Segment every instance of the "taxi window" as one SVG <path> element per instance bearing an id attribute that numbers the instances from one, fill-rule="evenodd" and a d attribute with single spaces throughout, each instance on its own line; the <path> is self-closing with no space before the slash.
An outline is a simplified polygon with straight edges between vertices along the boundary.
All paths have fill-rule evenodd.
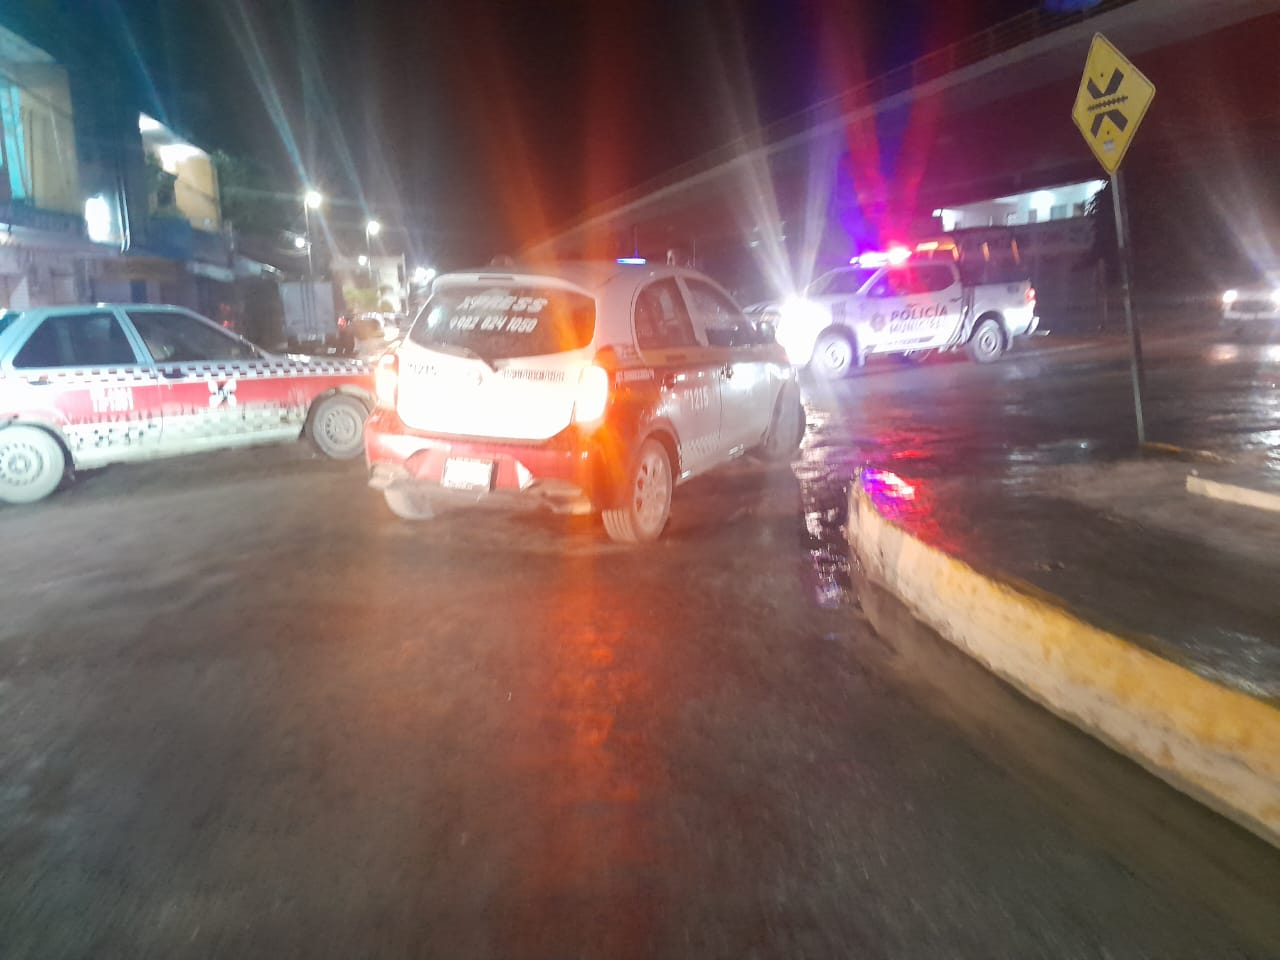
<path id="1" fill-rule="evenodd" d="M 18 311 L 0 311 L 0 334 L 15 322 L 22 314 Z"/>
<path id="2" fill-rule="evenodd" d="M 690 278 L 686 282 L 691 296 L 693 310 L 698 316 L 706 332 L 709 345 L 725 347 L 748 345 L 758 341 L 753 327 L 736 304 L 713 286 L 697 279 Z"/>
<path id="3" fill-rule="evenodd" d="M 20 369 L 119 366 L 137 364 L 137 358 L 118 319 L 108 311 L 60 315 L 47 318 L 38 325 L 14 358 L 13 366 Z"/>
<path id="4" fill-rule="evenodd" d="M 226 333 L 209 323 L 187 314 L 174 311 L 128 311 L 129 317 L 156 363 L 188 363 L 252 358 L 258 354 L 250 344 Z"/>
<path id="5" fill-rule="evenodd" d="M 583 294 L 548 287 L 477 284 L 448 285 L 437 290 L 423 308 L 408 335 L 411 341 L 423 347 L 450 352 L 451 347 L 487 361 L 544 355 L 580 349 L 591 343 L 595 326 L 595 305 L 593 299 Z"/>
<path id="6" fill-rule="evenodd" d="M 691 321 L 676 282 L 672 278 L 651 283 L 641 290 L 636 299 L 634 315 L 634 326 L 637 345 L 642 349 L 678 348 L 697 345 Z"/>

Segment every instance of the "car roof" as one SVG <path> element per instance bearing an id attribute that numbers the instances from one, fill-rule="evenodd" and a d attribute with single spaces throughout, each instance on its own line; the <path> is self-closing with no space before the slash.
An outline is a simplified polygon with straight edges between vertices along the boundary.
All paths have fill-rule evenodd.
<path id="1" fill-rule="evenodd" d="M 8 308 L 2 312 L 9 312 L 25 314 L 49 314 L 63 312 L 75 312 L 88 310 L 117 309 L 136 311 L 179 311 L 187 313 L 196 313 L 189 308 L 178 305 L 164 304 L 107 302 L 47 305 L 19 308 Z"/>
<path id="2" fill-rule="evenodd" d="M 674 276 L 689 276 L 709 280 L 697 270 L 663 264 L 626 264 L 608 260 L 594 261 L 531 261 L 499 265 L 488 265 L 471 269 L 453 270 L 436 278 L 435 285 L 472 278 L 544 277 L 553 278 L 592 292 L 619 283 L 638 287 L 651 280 Z"/>

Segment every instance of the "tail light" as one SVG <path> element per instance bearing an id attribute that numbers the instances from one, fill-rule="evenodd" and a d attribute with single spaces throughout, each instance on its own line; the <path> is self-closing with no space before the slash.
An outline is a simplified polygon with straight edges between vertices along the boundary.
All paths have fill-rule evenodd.
<path id="1" fill-rule="evenodd" d="M 398 356 L 396 352 L 385 353 L 380 357 L 375 369 L 375 395 L 378 406 L 389 409 L 395 409 L 397 402 L 398 374 Z"/>
<path id="2" fill-rule="evenodd" d="M 1032 286 L 1028 286 L 1024 296 L 1027 304 L 1034 307 L 1037 297 L 1036 289 Z"/>
<path id="3" fill-rule="evenodd" d="M 583 368 L 580 374 L 574 405 L 574 421 L 581 424 L 591 424 L 603 419 L 608 403 L 610 394 L 610 373 L 602 367 L 593 364 Z"/>

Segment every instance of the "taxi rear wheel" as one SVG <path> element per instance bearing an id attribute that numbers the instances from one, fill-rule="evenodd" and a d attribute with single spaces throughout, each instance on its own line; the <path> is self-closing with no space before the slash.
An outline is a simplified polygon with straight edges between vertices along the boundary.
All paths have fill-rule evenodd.
<path id="1" fill-rule="evenodd" d="M 308 435 L 320 452 L 333 459 L 342 460 L 353 459 L 363 453 L 364 445 L 363 430 L 368 411 L 364 404 L 357 398 L 343 394 L 334 394 L 319 401 L 314 407 L 308 422 Z"/>
<path id="2" fill-rule="evenodd" d="M 763 443 L 754 453 L 759 459 L 770 462 L 789 462 L 801 444 L 806 426 L 805 412 L 797 390 L 788 385 L 780 394 L 776 404 L 773 420 Z"/>
<path id="3" fill-rule="evenodd" d="M 829 330 L 820 335 L 816 342 L 812 358 L 811 365 L 820 375 L 827 379 L 840 379 L 848 376 L 857 365 L 857 353 L 853 341 L 844 333 L 834 330 Z"/>
<path id="4" fill-rule="evenodd" d="M 602 511 L 603 524 L 610 538 L 616 542 L 635 543 L 654 541 L 661 534 L 669 517 L 674 483 L 671 459 L 665 447 L 657 439 L 649 438 L 641 446 L 628 481 L 621 494 L 621 501 L 618 507 Z"/>
<path id="5" fill-rule="evenodd" d="M 0 430 L 0 501 L 16 504 L 35 502 L 48 496 L 56 490 L 66 473 L 67 461 L 65 451 L 54 437 L 42 429 L 26 426 L 11 426 Z"/>

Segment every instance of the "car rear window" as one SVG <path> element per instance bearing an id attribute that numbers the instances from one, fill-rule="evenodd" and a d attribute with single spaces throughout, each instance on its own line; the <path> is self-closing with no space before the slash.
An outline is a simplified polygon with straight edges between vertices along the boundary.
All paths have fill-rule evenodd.
<path id="1" fill-rule="evenodd" d="M 591 297 L 568 291 L 545 287 L 480 284 L 447 285 L 438 289 L 423 309 L 409 334 L 409 340 L 428 348 L 460 348 L 488 361 L 557 353 L 583 348 L 591 342 L 595 324 L 595 304 Z"/>

